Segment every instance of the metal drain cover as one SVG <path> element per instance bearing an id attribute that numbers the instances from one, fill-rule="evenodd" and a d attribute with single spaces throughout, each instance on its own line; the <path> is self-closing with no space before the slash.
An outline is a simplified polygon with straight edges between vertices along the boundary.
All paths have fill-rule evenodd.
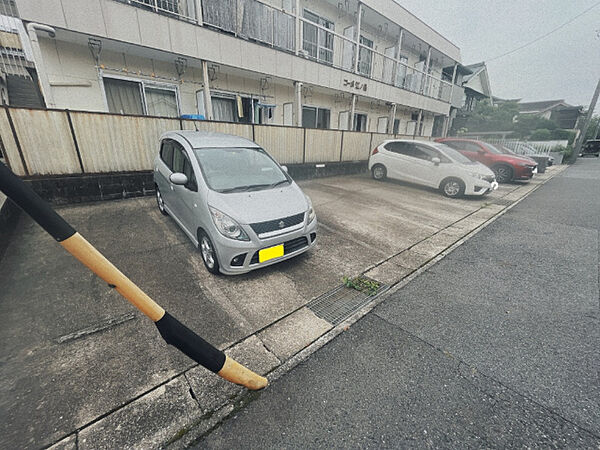
<path id="1" fill-rule="evenodd" d="M 374 300 L 380 294 L 390 287 L 381 283 L 376 292 L 372 293 L 357 290 L 342 285 L 316 298 L 306 305 L 316 316 L 329 322 L 335 326 L 342 322 L 356 312 Z"/>

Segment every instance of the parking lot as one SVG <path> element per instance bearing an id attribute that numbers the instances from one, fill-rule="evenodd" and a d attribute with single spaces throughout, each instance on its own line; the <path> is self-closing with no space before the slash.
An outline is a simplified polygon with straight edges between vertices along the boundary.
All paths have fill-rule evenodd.
<path id="1" fill-rule="evenodd" d="M 152 197 L 60 207 L 59 212 L 87 239 L 162 306 L 216 346 L 225 349 L 256 334 L 267 350 L 282 362 L 332 327 L 303 307 L 313 299 L 340 285 L 342 277 L 363 274 L 389 285 L 396 282 L 519 199 L 562 168 L 558 167 L 538 176 L 530 183 L 501 185 L 499 190 L 484 198 L 448 199 L 436 191 L 394 182 L 376 182 L 365 175 L 316 179 L 298 183 L 313 202 L 319 222 L 318 243 L 312 251 L 286 262 L 236 277 L 213 276 L 206 271 L 198 252 L 172 219 L 160 214 Z M 20 447 L 49 445 L 83 428 L 182 374 L 196 364 L 162 342 L 154 326 L 118 295 L 76 261 L 28 218 L 22 216 L 0 265 L 0 306 L 3 325 L 0 334 L 3 345 L 0 361 L 3 418 L 0 446 Z M 292 329 L 272 328 L 281 318 L 298 317 Z"/>

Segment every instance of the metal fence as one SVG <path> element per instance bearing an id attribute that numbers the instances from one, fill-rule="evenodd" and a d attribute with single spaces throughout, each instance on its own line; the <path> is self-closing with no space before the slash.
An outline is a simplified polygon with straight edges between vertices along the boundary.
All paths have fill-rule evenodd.
<path id="1" fill-rule="evenodd" d="M 159 138 L 162 133 L 172 130 L 189 130 L 212 131 L 238 135 L 255 141 L 262 146 L 281 164 L 313 164 L 368 160 L 371 150 L 385 140 L 396 138 L 411 138 L 411 136 L 349 131 L 313 129 L 294 127 L 207 121 L 194 121 L 185 119 L 60 110 L 52 110 L 3 107 L 0 111 L 0 145 L 6 161 L 14 172 L 22 176 L 63 175 L 93 173 L 107 173 L 152 170 L 152 162 L 158 151 Z M 429 138 L 417 137 L 423 141 Z"/>
<path id="2" fill-rule="evenodd" d="M 482 140 L 491 144 L 497 144 L 505 147 L 515 153 L 524 155 L 536 153 L 539 154 L 547 155 L 561 147 L 566 147 L 568 144 L 568 140 L 540 141 L 530 141 L 515 139 L 482 138 Z"/>

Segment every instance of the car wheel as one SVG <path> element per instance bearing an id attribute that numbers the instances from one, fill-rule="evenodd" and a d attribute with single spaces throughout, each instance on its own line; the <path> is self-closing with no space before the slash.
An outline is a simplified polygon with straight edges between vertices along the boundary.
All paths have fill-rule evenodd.
<path id="1" fill-rule="evenodd" d="M 452 198 L 456 198 L 460 197 L 464 194 L 465 190 L 465 186 L 463 182 L 456 178 L 450 178 L 443 181 L 440 187 L 443 194 L 447 197 Z"/>
<path id="2" fill-rule="evenodd" d="M 380 164 L 376 164 L 372 169 L 372 175 L 373 179 L 380 181 L 384 180 L 385 179 L 387 175 L 387 171 L 385 167 L 384 166 Z"/>
<path id="3" fill-rule="evenodd" d="M 166 216 L 168 214 L 165 208 L 164 199 L 163 199 L 159 189 L 156 186 L 156 199 L 158 208 L 161 213 Z"/>
<path id="4" fill-rule="evenodd" d="M 202 231 L 199 235 L 199 247 L 203 262 L 209 272 L 216 275 L 220 274 L 218 258 L 213 244 L 207 234 Z"/>
<path id="5" fill-rule="evenodd" d="M 496 179 L 498 183 L 506 183 L 511 181 L 513 177 L 513 170 L 511 167 L 504 165 L 500 165 L 492 167 L 492 171 L 494 172 Z"/>

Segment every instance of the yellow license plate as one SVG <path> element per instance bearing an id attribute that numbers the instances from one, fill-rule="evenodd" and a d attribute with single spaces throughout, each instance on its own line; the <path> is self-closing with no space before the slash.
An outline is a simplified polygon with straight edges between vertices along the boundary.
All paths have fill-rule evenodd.
<path id="1" fill-rule="evenodd" d="M 276 246 L 259 250 L 259 261 L 260 263 L 276 258 L 280 257 L 284 255 L 284 248 L 283 244 Z"/>

